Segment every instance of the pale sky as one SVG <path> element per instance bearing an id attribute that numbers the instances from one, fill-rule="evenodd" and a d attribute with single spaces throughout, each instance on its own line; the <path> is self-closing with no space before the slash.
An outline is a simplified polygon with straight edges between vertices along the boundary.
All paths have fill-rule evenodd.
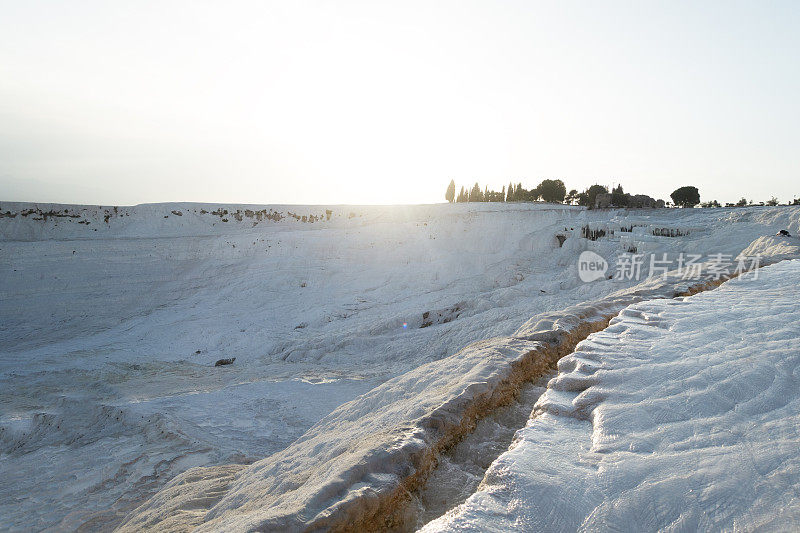
<path id="1" fill-rule="evenodd" d="M 758 201 L 776 196 L 783 202 L 800 195 L 800 1 L 531 2 L 402 1 L 158 2 L 0 0 L 0 200 L 122 205 L 166 201 L 262 203 L 440 203 L 450 178 L 460 186 L 479 182 L 497 189 L 513 180 L 531 188 L 544 178 L 562 178 L 569 189 L 581 190 L 593 183 L 622 183 L 626 191 L 665 198 L 680 185 L 697 185 L 703 200 L 735 201 L 742 196 Z"/>

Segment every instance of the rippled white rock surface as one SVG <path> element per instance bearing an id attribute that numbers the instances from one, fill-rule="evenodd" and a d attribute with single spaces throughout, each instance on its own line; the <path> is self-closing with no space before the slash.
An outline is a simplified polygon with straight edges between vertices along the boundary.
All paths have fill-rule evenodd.
<path id="1" fill-rule="evenodd" d="M 795 235 L 800 229 L 800 208 L 587 211 L 569 206 L 534 204 L 482 204 L 376 207 L 353 206 L 245 206 L 194 204 L 164 204 L 117 207 L 0 203 L 0 431 L 0 522 L 12 529 L 73 528 L 87 522 L 109 528 L 180 473 L 197 466 L 251 463 L 287 449 L 334 409 L 393 379 L 455 354 L 474 341 L 513 334 L 529 317 L 599 298 L 636 283 L 603 279 L 586 285 L 576 276 L 576 259 L 583 250 L 597 251 L 611 263 L 634 242 L 641 252 L 738 253 L 761 236 L 786 228 Z M 580 238 L 581 225 L 634 230 L 592 241 Z M 441 365 L 436 380 L 459 384 L 462 365 Z M 658 237 L 648 231 L 655 227 L 690 231 L 684 238 Z M 300 445 L 290 468 L 299 468 L 309 452 Z M 326 443 L 348 442 L 352 434 L 325 435 Z M 235 365 L 213 368 L 214 360 L 236 356 Z M 350 413 L 354 428 L 369 422 Z M 461 391 L 440 391 L 444 401 Z M 571 234 L 560 248 L 557 233 Z M 403 403 L 397 391 L 386 402 Z M 398 412 L 412 412 L 414 407 L 398 405 Z"/>
<path id="2" fill-rule="evenodd" d="M 800 262 L 795 259 L 764 268 L 757 279 L 733 280 L 712 291 L 677 300 L 655 300 L 630 305 L 606 330 L 592 335 L 559 363 L 559 372 L 536 405 L 534 418 L 517 435 L 515 444 L 492 464 L 480 489 L 461 506 L 426 526 L 425 531 L 579 531 L 793 530 L 800 522 Z"/>

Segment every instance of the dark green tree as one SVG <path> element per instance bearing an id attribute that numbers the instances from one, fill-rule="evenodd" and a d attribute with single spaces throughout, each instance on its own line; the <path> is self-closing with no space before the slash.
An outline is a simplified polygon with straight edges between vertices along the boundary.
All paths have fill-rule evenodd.
<path id="1" fill-rule="evenodd" d="M 613 206 L 618 207 L 627 207 L 628 203 L 628 196 L 624 192 L 621 184 L 612 190 L 611 195 L 611 202 Z"/>
<path id="2" fill-rule="evenodd" d="M 693 207 L 700 203 L 700 197 L 698 189 L 693 186 L 685 186 L 679 188 L 672 192 L 670 196 L 676 206 L 687 207 Z"/>
<path id="3" fill-rule="evenodd" d="M 508 202 L 514 201 L 514 187 L 512 183 L 510 182 L 508 186 L 506 200 Z"/>
<path id="4" fill-rule="evenodd" d="M 514 201 L 524 201 L 526 200 L 525 195 L 526 195 L 526 191 L 522 188 L 522 185 L 520 181 L 515 188 L 514 199 Z"/>
<path id="5" fill-rule="evenodd" d="M 587 205 L 590 209 L 594 208 L 597 195 L 602 193 L 607 195 L 608 189 L 604 186 L 596 184 L 589 187 L 585 192 L 585 197 L 581 199 L 586 203 L 579 203 L 579 205 Z"/>
<path id="6" fill-rule="evenodd" d="M 545 179 L 535 189 L 537 199 L 540 195 L 545 202 L 556 203 L 560 203 L 564 201 L 566 194 L 566 187 L 562 180 L 558 179 L 555 180 Z"/>
<path id="7" fill-rule="evenodd" d="M 574 201 L 578 199 L 578 191 L 574 189 L 571 189 L 567 194 L 565 198 L 565 202 L 568 204 L 572 204 Z"/>

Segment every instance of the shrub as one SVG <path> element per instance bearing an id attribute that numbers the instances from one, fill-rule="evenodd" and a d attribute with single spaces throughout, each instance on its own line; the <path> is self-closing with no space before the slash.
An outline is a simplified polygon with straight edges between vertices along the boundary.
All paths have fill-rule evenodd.
<path id="1" fill-rule="evenodd" d="M 693 207 L 699 203 L 700 203 L 700 197 L 698 189 L 693 186 L 683 186 L 672 192 L 670 196 L 676 206 L 687 207 Z"/>

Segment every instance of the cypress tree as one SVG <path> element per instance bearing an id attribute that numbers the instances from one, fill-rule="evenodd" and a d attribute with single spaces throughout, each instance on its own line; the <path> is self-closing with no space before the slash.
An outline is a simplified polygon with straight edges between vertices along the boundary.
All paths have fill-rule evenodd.
<path id="1" fill-rule="evenodd" d="M 480 197 L 481 195 L 481 191 L 479 187 L 479 184 L 476 182 L 471 190 L 469 194 L 469 202 L 477 202 L 481 201 Z"/>
<path id="2" fill-rule="evenodd" d="M 446 190 L 445 199 L 450 203 L 454 202 L 455 190 L 455 185 L 454 180 L 451 180 Z"/>

